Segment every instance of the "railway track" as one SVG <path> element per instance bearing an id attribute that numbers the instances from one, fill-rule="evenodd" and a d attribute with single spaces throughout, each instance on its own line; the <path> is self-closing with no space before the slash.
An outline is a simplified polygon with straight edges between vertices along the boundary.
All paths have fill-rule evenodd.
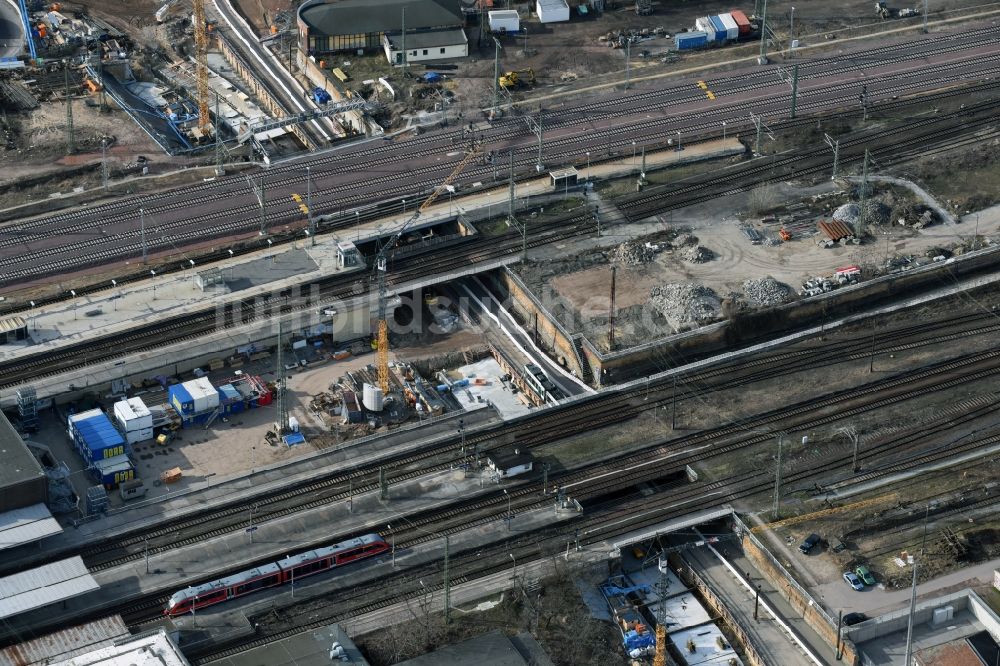
<path id="1" fill-rule="evenodd" d="M 343 208 L 354 203 L 361 205 L 363 197 L 355 201 L 344 197 L 345 188 L 360 187 L 386 180 L 379 188 L 380 193 L 392 197 L 415 196 L 412 185 L 391 185 L 395 175 L 365 179 L 365 183 L 356 183 L 352 185 L 342 183 L 330 188 L 317 187 L 314 199 L 314 208 L 320 208 L 326 203 L 336 202 L 337 206 Z M 219 232 L 234 232 L 242 224 L 246 229 L 255 228 L 259 221 L 256 212 L 256 204 L 249 203 L 237 209 L 213 213 L 201 216 L 195 216 L 195 221 L 201 221 L 201 230 L 195 234 L 203 233 L 203 229 L 210 227 Z M 611 153 L 612 147 L 621 148 L 629 143 L 631 136 L 625 136 L 628 132 L 640 131 L 645 145 L 651 140 L 663 139 L 673 135 L 674 130 L 654 132 L 658 136 L 652 136 L 656 123 L 660 121 L 635 124 L 627 128 L 608 128 L 604 133 L 611 139 L 613 134 L 622 134 L 621 140 L 609 140 L 608 146 Z M 501 142 L 524 136 L 523 128 L 519 122 L 501 122 L 488 132 L 490 142 Z M 25 264 L 26 268 L 13 270 L 21 272 L 16 275 L 24 277 L 38 274 L 46 269 L 45 256 L 50 256 L 59 249 L 40 250 L 43 254 L 34 253 L 31 257 L 25 256 L 26 261 L 30 260 L 31 264 Z M 829 59 L 813 68 L 807 67 L 807 77 L 813 75 L 809 73 L 815 68 L 818 76 L 824 71 L 826 75 L 848 72 L 857 66 L 855 60 L 846 66 L 842 64 L 836 64 L 835 59 Z M 433 173 L 433 178 L 426 179 L 423 190 L 429 189 L 432 182 L 438 182 L 442 174 L 450 169 L 452 161 L 448 160 L 441 164 L 410 169 L 411 173 L 425 172 L 429 177 Z M 385 156 L 386 148 L 381 146 L 363 150 L 359 153 L 365 160 L 374 162 L 373 166 L 377 169 L 379 164 L 393 163 L 398 158 Z M 765 81 L 773 73 L 772 69 L 756 73 L 747 78 L 762 80 L 734 88 L 733 93 L 753 91 L 772 86 Z M 946 63 L 926 67 L 918 71 L 893 73 L 896 77 L 912 75 L 926 76 L 928 72 L 939 67 L 942 72 L 959 68 L 969 69 L 969 62 L 965 63 Z M 961 42 L 964 48 L 973 48 L 989 43 L 993 30 L 987 29 L 968 38 L 962 37 L 965 41 Z M 730 115 L 734 132 L 739 130 L 742 116 L 741 109 L 750 109 L 753 104 L 746 102 L 725 107 Z M 328 160 L 326 165 L 316 164 L 316 174 L 333 173 L 343 172 L 348 161 L 338 162 L 336 157 Z M 286 206 L 287 210 L 274 214 L 270 223 L 279 225 L 285 222 L 298 222 L 298 217 L 293 206 Z M 132 237 L 132 245 L 114 250 L 120 253 L 139 252 L 138 228 L 115 235 L 119 238 Z M 200 200 L 206 202 L 217 200 L 218 194 L 213 187 L 206 186 L 204 195 L 199 194 L 200 186 L 191 189 L 189 193 L 196 203 Z M 426 158 L 441 151 L 440 136 L 428 138 L 425 145 L 432 146 L 423 153 L 419 150 L 413 154 L 413 158 Z M 169 202 L 169 194 L 166 194 L 167 208 L 162 210 L 158 209 L 156 200 L 149 201 L 146 210 L 154 218 L 163 213 L 180 208 L 176 202 Z M 676 101 L 671 103 L 682 104 L 686 101 L 693 101 L 699 98 L 689 92 L 680 93 L 691 87 L 679 86 L 666 90 L 675 92 Z M 533 146 L 521 146 L 522 157 L 518 161 L 519 165 L 529 166 L 535 163 Z M 570 149 L 574 141 L 589 137 L 591 133 L 587 132 L 582 135 L 571 139 L 556 139 L 554 143 L 550 140 L 550 147 Z M 650 102 L 658 95 L 662 95 L 664 91 L 648 91 L 636 94 L 635 102 L 631 96 L 628 103 L 643 101 Z M 955 44 L 951 44 L 947 47 L 923 43 L 922 47 L 929 47 L 920 52 L 926 55 L 938 53 L 954 48 Z M 88 239 L 77 239 L 75 247 L 99 246 L 107 241 L 103 238 L 92 238 Z M 699 128 L 713 128 L 718 125 L 717 120 L 714 124 L 705 122 L 694 126 L 685 126 L 685 132 L 697 134 Z M 834 89 L 842 89 L 846 91 L 857 84 L 851 83 L 842 83 L 824 87 L 821 92 L 827 94 Z M 489 169 L 480 169 L 470 173 L 470 178 L 487 178 Z M 51 262 L 47 269 L 55 270 L 68 268 L 65 261 Z M 296 165 L 282 166 L 289 170 L 286 175 L 294 170 L 304 171 L 306 161 Z M 21 240 L 45 237 L 38 234 L 33 234 L 25 228 Z M 557 110 L 553 114 L 558 125 L 558 118 L 569 115 L 571 110 Z M 252 220 L 232 221 L 233 213 L 241 214 L 245 213 Z M 42 220 L 30 223 L 34 228 L 41 229 L 52 222 Z M 171 241 L 175 243 L 185 241 L 181 234 L 171 233 Z M 591 121 L 594 103 L 572 108 L 583 109 L 591 113 Z M 165 231 L 170 231 L 170 225 L 182 224 L 174 221 L 159 225 Z M 896 52 L 902 47 L 898 45 L 887 49 L 884 53 Z M 907 60 L 904 55 L 897 54 L 892 62 Z M 96 261 L 108 259 L 106 254 L 91 257 Z M 90 223 L 84 222 L 77 225 L 77 229 L 84 229 Z M 359 159 L 358 155 L 349 155 L 342 160 Z M 888 94 L 903 88 L 886 88 Z M 952 77 L 943 75 L 941 81 L 950 81 Z M 720 110 L 708 110 L 708 114 L 724 112 Z M 670 104 L 660 106 L 665 113 Z M 237 184 L 237 191 L 242 190 L 242 184 Z M 57 218 L 51 218 L 58 228 Z M 133 215 L 138 207 L 133 204 Z M 620 107 L 621 99 L 614 102 Z M 112 223 L 115 218 L 111 217 L 108 223 Z M 17 242 L 16 236 L 10 242 Z M 607 117 L 614 118 L 613 112 Z M 732 118 L 732 113 L 736 113 L 736 118 Z M 582 155 L 583 150 L 575 151 Z M 871 53 L 880 53 L 878 49 Z M 59 233 L 66 233 L 65 228 Z M 808 101 L 802 103 L 808 106 Z M 827 69 L 821 70 L 824 65 Z M 803 63 L 800 68 L 807 64 Z"/>
<path id="2" fill-rule="evenodd" d="M 214 309 L 175 318 L 97 343 L 82 343 L 44 357 L 37 356 L 0 364 L 1 388 L 8 388 L 38 377 L 51 376 L 66 368 L 78 368 L 81 356 L 85 365 L 123 357 L 135 350 L 196 337 L 209 330 L 216 330 L 218 319 Z M 790 173 L 799 177 L 826 169 L 825 157 L 803 155 L 749 164 L 745 168 L 713 176 L 707 182 L 699 181 L 679 185 L 649 188 L 641 193 L 623 196 L 615 203 L 626 219 L 639 219 L 657 212 L 677 209 L 768 183 L 787 179 Z M 860 161 L 868 145 L 877 154 L 898 151 L 928 151 L 939 145 L 954 146 L 957 139 L 980 127 L 990 126 L 993 120 L 991 103 L 982 103 L 950 114 L 915 121 L 917 132 L 892 142 L 897 130 L 881 130 L 843 141 L 841 163 Z M 446 273 L 468 257 L 477 256 L 483 260 L 516 254 L 521 248 L 520 240 L 512 231 L 500 240 L 471 238 L 465 245 L 468 255 L 431 261 L 425 258 L 404 260 L 401 270 L 394 270 L 391 279 L 396 285 L 419 276 Z M 578 213 L 537 225 L 528 246 L 533 247 L 571 237 L 579 231 L 590 232 L 589 213 Z M 358 288 L 358 276 L 348 274 L 321 284 L 320 299 L 328 300 L 353 297 Z M 278 300 L 274 297 L 269 301 L 240 301 L 241 310 L 265 307 Z M 306 299 L 298 299 L 286 307 L 300 311 L 319 305 Z M 232 326 L 249 323 L 250 318 L 227 318 L 223 325 Z M 960 121 L 945 127 L 940 126 L 943 120 Z M 979 133 L 974 140 L 980 142 L 988 131 Z M 175 333 L 181 337 L 170 338 L 165 333 Z"/>

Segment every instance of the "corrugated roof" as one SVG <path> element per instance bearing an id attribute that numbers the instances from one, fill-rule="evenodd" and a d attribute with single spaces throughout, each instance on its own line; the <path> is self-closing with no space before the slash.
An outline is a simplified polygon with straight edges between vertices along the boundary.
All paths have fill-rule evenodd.
<path id="1" fill-rule="evenodd" d="M 0 461 L 0 489 L 5 488 L 33 479 L 44 476 L 41 466 L 27 447 L 21 437 L 10 423 L 5 415 L 0 411 Z"/>
<path id="2" fill-rule="evenodd" d="M 453 27 L 460 27 L 465 24 L 459 0 L 339 0 L 335 2 L 318 0 L 305 3 L 299 8 L 299 16 L 311 31 L 326 35 L 347 35 L 402 31 L 402 9 L 406 9 L 406 26 L 409 40 L 411 30 Z"/>
<path id="3" fill-rule="evenodd" d="M 51 663 L 55 660 L 63 660 L 114 644 L 114 640 L 126 637 L 130 634 L 120 615 L 113 615 L 91 622 L 57 632 L 3 649 L 0 653 L 0 666 L 41 666 Z"/>
<path id="4" fill-rule="evenodd" d="M 139 634 L 131 638 L 117 641 L 114 645 L 97 649 L 91 652 L 63 661 L 55 662 L 50 666 L 143 666 L 147 665 L 166 666 L 190 666 L 190 662 L 184 656 L 178 647 L 162 628 L 158 630 Z"/>
<path id="5" fill-rule="evenodd" d="M 78 556 L 8 576 L 0 579 L 0 618 L 6 618 L 53 603 L 81 595 L 99 588 L 98 584 L 89 573 L 81 557 Z"/>
<path id="6" fill-rule="evenodd" d="M 45 504 L 36 504 L 26 507 L 14 509 L 0 514 L 0 550 L 40 540 L 46 537 L 62 532 L 62 528 L 54 518 Z"/>
<path id="7" fill-rule="evenodd" d="M 820 221 L 817 225 L 821 232 L 825 234 L 829 239 L 836 241 L 849 236 L 853 235 L 853 231 L 843 222 L 836 220 Z"/>
<path id="8" fill-rule="evenodd" d="M 5 333 L 17 330 L 17 329 L 26 327 L 26 321 L 20 316 L 8 317 L 0 320 L 0 333 Z"/>

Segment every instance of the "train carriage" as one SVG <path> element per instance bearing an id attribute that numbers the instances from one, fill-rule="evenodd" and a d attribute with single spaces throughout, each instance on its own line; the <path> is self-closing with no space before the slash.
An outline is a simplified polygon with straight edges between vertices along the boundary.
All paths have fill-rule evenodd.
<path id="1" fill-rule="evenodd" d="M 175 617 L 263 589 L 277 586 L 359 560 L 375 556 L 388 551 L 390 546 L 377 534 L 368 534 L 351 540 L 286 557 L 281 560 L 223 578 L 179 591 L 171 597 L 164 612 L 165 615 Z"/>

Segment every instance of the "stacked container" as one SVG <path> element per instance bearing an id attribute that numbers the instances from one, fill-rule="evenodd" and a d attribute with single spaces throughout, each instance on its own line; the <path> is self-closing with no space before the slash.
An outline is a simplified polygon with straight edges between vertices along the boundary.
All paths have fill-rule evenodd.
<path id="1" fill-rule="evenodd" d="M 77 420 L 71 420 L 70 425 L 71 436 L 80 454 L 88 464 L 92 463 L 96 460 L 106 459 L 125 454 L 125 441 L 106 415 L 99 410 L 93 410 L 77 416 Z"/>
<path id="2" fill-rule="evenodd" d="M 153 416 L 141 398 L 136 397 L 117 402 L 114 406 L 114 415 L 120 430 L 124 433 L 126 441 L 131 444 L 148 440 L 153 438 Z"/>
<path id="3" fill-rule="evenodd" d="M 674 39 L 675 43 L 676 50 L 685 50 L 699 48 L 705 46 L 708 40 L 706 32 L 702 31 L 693 31 L 695 32 L 680 33 L 676 34 Z"/>
<path id="4" fill-rule="evenodd" d="M 168 392 L 168 398 L 170 403 L 180 415 L 185 426 L 194 423 L 203 423 L 207 421 L 215 410 L 220 407 L 220 394 L 207 378 L 202 377 L 169 387 Z"/>
<path id="5" fill-rule="evenodd" d="M 94 461 L 90 468 L 93 475 L 106 489 L 110 490 L 115 488 L 121 483 L 135 479 L 135 472 L 128 455 L 123 454 L 109 458 Z"/>
<path id="6" fill-rule="evenodd" d="M 712 16 L 708 17 L 715 32 L 715 41 L 720 42 L 725 42 L 728 38 L 728 30 L 719 16 Z"/>
<path id="7" fill-rule="evenodd" d="M 696 20 L 695 26 L 698 31 L 705 33 L 707 42 L 712 42 L 716 41 L 717 35 L 717 31 L 709 16 L 705 16 L 697 19 Z"/>
<path id="8" fill-rule="evenodd" d="M 729 14 L 737 24 L 740 38 L 744 38 L 748 37 L 751 31 L 751 25 L 748 18 L 742 10 L 734 10 Z"/>

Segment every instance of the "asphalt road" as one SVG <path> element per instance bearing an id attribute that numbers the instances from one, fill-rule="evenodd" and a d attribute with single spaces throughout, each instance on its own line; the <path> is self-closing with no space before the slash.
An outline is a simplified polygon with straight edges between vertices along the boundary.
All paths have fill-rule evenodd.
<path id="1" fill-rule="evenodd" d="M 235 176 L 159 194 L 130 197 L 107 204 L 4 225 L 0 230 L 0 286 L 54 273 L 66 274 L 76 267 L 125 261 L 140 256 L 139 207 L 145 209 L 147 241 L 151 252 L 218 237 L 249 234 L 260 226 L 260 207 L 245 177 Z M 701 132 L 721 132 L 723 120 L 731 134 L 751 127 L 750 111 L 763 116 L 766 122 L 788 117 L 791 104 L 788 63 L 747 69 L 704 80 L 702 88 L 693 80 L 644 82 L 625 93 L 602 94 L 581 101 L 561 102 L 544 111 L 544 165 L 551 168 L 619 155 Z M 311 167 L 313 213 L 318 214 L 351 211 L 381 201 L 407 199 L 415 206 L 464 156 L 463 128 L 450 127 L 406 139 L 365 141 L 275 165 L 266 172 L 267 226 L 272 229 L 303 221 L 293 194 L 306 195 L 306 165 Z M 857 108 L 864 84 L 871 107 L 900 94 L 995 79 L 1000 57 L 1000 29 L 991 27 L 905 38 L 895 44 L 823 58 L 796 60 L 799 65 L 798 113 Z M 506 153 L 513 149 L 518 172 L 534 171 L 538 141 L 522 115 L 515 114 L 475 131 L 486 154 L 495 150 L 499 157 L 494 165 L 474 163 L 459 177 L 459 187 L 505 179 L 508 170 Z"/>

